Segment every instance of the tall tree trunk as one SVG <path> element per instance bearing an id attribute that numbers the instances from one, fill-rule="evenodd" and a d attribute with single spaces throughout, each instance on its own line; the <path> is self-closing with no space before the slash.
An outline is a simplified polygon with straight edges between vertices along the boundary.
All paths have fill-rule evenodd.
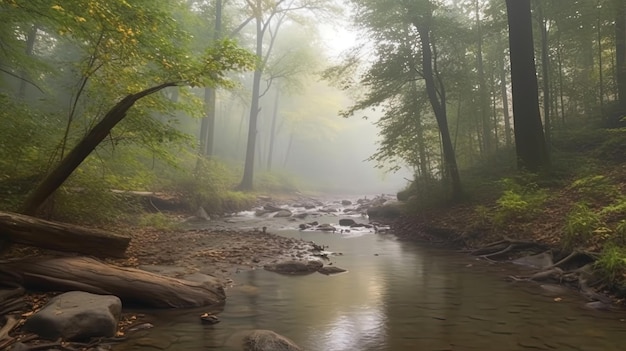
<path id="1" fill-rule="evenodd" d="M 278 111 L 280 96 L 280 91 L 277 87 L 274 103 L 274 108 L 272 116 L 271 126 L 269 138 L 269 145 L 267 157 L 267 170 L 271 172 L 274 146 L 275 142 L 276 134 L 276 124 L 278 116 Z"/>
<path id="2" fill-rule="evenodd" d="M 255 158 L 255 150 L 257 135 L 257 123 L 260 110 L 260 86 L 262 74 L 264 68 L 262 64 L 258 64 L 255 70 L 253 78 L 252 97 L 249 118 L 249 124 L 247 142 L 246 155 L 244 167 L 244 172 L 241 183 L 239 184 L 238 189 L 248 191 L 253 189 L 253 181 Z M 263 26 L 261 17 L 257 17 L 256 20 L 256 54 L 259 59 L 263 56 Z"/>
<path id="3" fill-rule="evenodd" d="M 547 168 L 549 164 L 542 125 L 538 99 L 538 87 L 534 57 L 531 10 L 530 9 L 530 0 L 506 0 L 509 29 L 509 38 L 514 121 L 518 168 L 534 172 Z"/>
<path id="4" fill-rule="evenodd" d="M 200 150 L 202 155 L 209 156 L 213 156 L 214 152 L 215 134 L 216 102 L 216 89 L 212 87 L 206 87 L 204 97 L 205 111 L 205 116 L 201 121 L 200 144 Z M 219 40 L 221 36 L 222 24 L 222 0 L 216 0 L 215 17 L 215 24 L 213 36 L 213 41 Z"/>
<path id="5" fill-rule="evenodd" d="M 500 85 L 502 100 L 503 114 L 504 118 L 505 134 L 505 141 L 508 149 L 512 144 L 512 132 L 510 123 L 509 102 L 506 74 L 504 54 L 499 59 L 500 67 Z"/>
<path id="6" fill-rule="evenodd" d="M 619 104 L 622 109 L 626 108 L 626 3 L 622 0 L 615 0 L 616 9 L 615 26 L 615 41 L 616 63 L 616 75 L 618 96 Z"/>
<path id="7" fill-rule="evenodd" d="M 486 80 L 484 69 L 482 46 L 483 46 L 482 29 L 480 18 L 479 0 L 475 0 L 475 22 L 477 34 L 477 56 L 476 54 L 479 83 L 480 110 L 482 130 L 483 152 L 483 157 L 488 157 L 493 151 L 493 147 L 491 118 L 489 115 L 489 107 Z"/>
<path id="8" fill-rule="evenodd" d="M 168 82 L 127 96 L 110 109 L 101 121 L 93 127 L 90 131 L 61 161 L 43 180 L 28 196 L 21 207 L 21 213 L 29 215 L 35 215 L 38 209 L 54 191 L 56 191 L 71 174 L 111 131 L 126 115 L 127 111 L 140 99 L 170 86 L 177 86 L 178 84 L 174 82 Z"/>
<path id="9" fill-rule="evenodd" d="M 34 48 L 35 43 L 37 38 L 38 27 L 35 25 L 33 25 L 28 32 L 26 41 L 26 45 L 25 52 L 27 56 L 32 56 Z M 24 100 L 26 96 L 26 86 L 28 78 L 26 70 L 20 73 L 21 79 L 19 83 L 18 93 L 18 97 L 20 100 Z"/>
<path id="10" fill-rule="evenodd" d="M 599 103 L 601 114 L 604 110 L 604 86 L 603 67 L 603 63 L 602 54 L 603 50 L 602 45 L 602 34 L 601 27 L 600 8 L 600 4 L 598 4 L 598 13 L 596 29 L 597 33 L 597 44 L 598 64 L 599 84 L 598 88 L 599 98 Z"/>
<path id="11" fill-rule="evenodd" d="M 545 135 L 546 149 L 549 155 L 551 146 L 551 118 L 550 114 L 551 110 L 550 82 L 549 71 L 550 66 L 549 49 L 549 41 L 547 25 L 547 20 L 544 15 L 543 10 L 543 4 L 539 3 L 540 16 L 541 22 L 541 45 L 542 67 L 542 79 L 543 101 L 543 114 L 545 126 Z"/>
<path id="12" fill-rule="evenodd" d="M 427 94 L 435 115 L 440 133 L 441 138 L 444 166 L 446 177 L 451 181 L 452 198 L 457 199 L 461 198 L 463 193 L 460 177 L 458 170 L 455 153 L 450 136 L 447 118 L 445 100 L 440 92 L 437 91 L 435 72 L 433 68 L 433 56 L 430 38 L 430 30 L 429 23 L 432 18 L 432 12 L 428 12 L 423 16 L 428 16 L 423 25 L 419 20 L 414 20 L 413 24 L 416 28 L 420 36 L 422 56 L 422 70 L 425 82 Z"/>

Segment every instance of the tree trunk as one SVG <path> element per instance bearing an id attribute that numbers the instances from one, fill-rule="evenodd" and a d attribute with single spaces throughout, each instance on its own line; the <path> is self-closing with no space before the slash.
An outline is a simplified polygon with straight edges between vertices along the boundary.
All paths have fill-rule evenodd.
<path id="1" fill-rule="evenodd" d="M 216 281 L 198 282 L 172 278 L 133 268 L 119 267 L 103 263 L 94 259 L 83 257 L 72 257 L 44 258 L 39 257 L 23 260 L 4 262 L 0 267 L 0 275 L 7 275 L 1 280 L 5 281 L 17 277 L 20 285 L 32 290 L 61 291 L 67 291 L 78 290 L 97 294 L 114 295 L 120 298 L 124 304 L 128 304 L 151 308 L 187 308 L 222 304 L 225 300 L 225 294 L 222 286 Z"/>
<path id="2" fill-rule="evenodd" d="M 549 50 L 549 41 L 547 25 L 547 20 L 543 13 L 543 5 L 539 2 L 539 8 L 541 12 L 541 45 L 542 67 L 542 79 L 543 101 L 543 114 L 545 126 L 545 140 L 547 153 L 550 154 L 551 142 L 551 105 L 550 84 L 549 69 L 550 65 Z"/>
<path id="3" fill-rule="evenodd" d="M 538 87 L 534 57 L 531 11 L 530 6 L 530 0 L 506 0 L 509 29 L 509 36 L 514 122 L 518 168 L 536 172 L 547 167 L 549 163 L 546 148 L 540 113 L 538 98 Z"/>
<path id="4" fill-rule="evenodd" d="M 253 181 L 255 158 L 255 150 L 257 135 L 257 123 L 260 110 L 259 106 L 260 100 L 260 84 L 264 67 L 259 63 L 253 75 L 253 84 L 251 106 L 250 110 L 247 142 L 246 155 L 242 180 L 238 187 L 239 190 L 249 191 L 253 189 Z M 256 54 L 258 58 L 263 57 L 263 33 L 262 19 L 257 16 L 256 23 L 257 32 L 256 45 Z"/>
<path id="5" fill-rule="evenodd" d="M 476 55 L 479 83 L 480 113 L 481 117 L 483 150 L 483 157 L 488 157 L 493 151 L 491 118 L 489 115 L 489 107 L 487 93 L 486 77 L 485 76 L 482 49 L 483 43 L 481 22 L 480 21 L 480 16 L 479 1 L 475 0 L 475 22 L 477 30 L 477 57 Z"/>
<path id="6" fill-rule="evenodd" d="M 28 196 L 21 208 L 21 213 L 29 215 L 34 215 L 39 208 L 54 191 L 56 191 L 71 174 L 110 132 L 112 128 L 120 122 L 125 117 L 127 112 L 134 104 L 137 100 L 171 86 L 177 86 L 178 84 L 174 82 L 168 82 L 127 96 L 110 109 L 101 121 L 93 127 L 89 133 L 77 144 Z"/>
<path id="7" fill-rule="evenodd" d="M 615 35 L 616 68 L 616 74 L 618 97 L 620 107 L 622 108 L 626 107 L 626 4 L 621 0 L 616 0 Z"/>
<path id="8" fill-rule="evenodd" d="M 272 116 L 271 126 L 269 138 L 269 145 L 267 157 L 267 171 L 271 171 L 272 166 L 272 162 L 274 147 L 276 136 L 276 124 L 278 115 L 278 111 L 280 96 L 280 91 L 277 87 L 276 93 L 274 104 L 274 108 Z"/>
<path id="9" fill-rule="evenodd" d="M 201 121 L 200 144 L 200 150 L 202 155 L 207 156 L 213 156 L 214 152 L 215 134 L 216 102 L 216 89 L 211 87 L 206 87 L 204 99 L 205 107 L 205 116 Z M 216 0 L 215 27 L 214 26 L 213 40 L 216 41 L 220 39 L 222 26 L 222 0 Z"/>
<path id="10" fill-rule="evenodd" d="M 437 121 L 441 139 L 444 164 L 445 173 L 451 182 L 452 198 L 457 199 L 462 198 L 462 188 L 459 174 L 457 166 L 455 153 L 450 136 L 446 112 L 445 101 L 440 93 L 438 93 L 436 85 L 435 74 L 433 67 L 433 57 L 430 39 L 430 29 L 428 25 L 421 25 L 418 20 L 414 20 L 413 24 L 416 28 L 420 36 L 422 53 L 422 70 L 425 82 L 428 97 Z M 424 16 L 432 16 L 432 13 L 428 13 Z M 424 22 L 429 23 L 428 19 Z"/>
<path id="11" fill-rule="evenodd" d="M 102 230 L 82 227 L 74 225 L 48 221 L 28 216 L 6 212 L 0 212 L 0 234 L 13 242 L 49 249 L 68 252 L 74 252 L 101 257 L 123 257 L 130 241 L 129 237 L 120 235 Z"/>

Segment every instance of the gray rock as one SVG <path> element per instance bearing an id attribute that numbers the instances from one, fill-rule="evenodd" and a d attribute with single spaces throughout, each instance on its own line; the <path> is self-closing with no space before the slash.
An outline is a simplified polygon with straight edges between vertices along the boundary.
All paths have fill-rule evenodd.
<path id="1" fill-rule="evenodd" d="M 323 223 L 325 224 L 321 224 L 316 227 L 316 230 L 324 231 L 327 232 L 331 232 L 329 231 L 335 232 L 337 229 L 333 226 L 327 223 Z"/>
<path id="2" fill-rule="evenodd" d="M 292 216 L 292 212 L 288 210 L 284 209 L 280 209 L 282 210 L 277 211 L 274 217 L 279 218 L 284 217 L 288 217 Z"/>
<path id="3" fill-rule="evenodd" d="M 347 206 L 352 205 L 352 202 L 349 200 L 342 200 L 341 203 L 342 205 Z"/>
<path id="4" fill-rule="evenodd" d="M 339 221 L 339 225 L 342 226 L 352 226 L 356 224 L 355 220 L 351 219 L 340 219 Z"/>
<path id="5" fill-rule="evenodd" d="M 264 266 L 264 269 L 270 271 L 282 274 L 295 275 L 301 275 L 313 273 L 317 271 L 323 267 L 323 263 L 317 260 L 310 260 L 306 261 L 291 261 L 281 262 Z"/>
<path id="6" fill-rule="evenodd" d="M 269 330 L 244 330 L 235 333 L 228 338 L 225 346 L 227 346 L 229 350 L 256 351 L 302 351 L 302 349 L 291 340 L 281 335 Z"/>
<path id="7" fill-rule="evenodd" d="M 271 212 L 278 212 L 282 210 L 282 208 L 269 204 L 267 204 L 262 208 L 265 210 Z"/>
<path id="8" fill-rule="evenodd" d="M 549 267 L 553 265 L 552 255 L 549 250 L 545 252 L 535 255 L 522 257 L 517 259 L 512 262 L 515 264 L 539 268 L 541 269 Z"/>
<path id="9" fill-rule="evenodd" d="M 67 340 L 83 340 L 93 337 L 111 337 L 115 335 L 121 312 L 122 304 L 118 297 L 110 295 L 99 295 L 77 291 L 62 294 L 51 299 L 45 307 L 25 321 L 24 330 L 35 333 L 44 338 L 52 340 L 60 338 Z"/>
<path id="10" fill-rule="evenodd" d="M 367 215 L 372 219 L 376 218 L 387 219 L 391 219 L 399 217 L 403 214 L 404 206 L 401 202 L 389 202 L 382 205 L 373 205 L 367 209 Z"/>
<path id="11" fill-rule="evenodd" d="M 332 275 L 342 273 L 348 271 L 346 270 L 338 267 L 332 266 L 324 266 L 318 270 L 318 274 L 319 273 L 326 275 Z"/>

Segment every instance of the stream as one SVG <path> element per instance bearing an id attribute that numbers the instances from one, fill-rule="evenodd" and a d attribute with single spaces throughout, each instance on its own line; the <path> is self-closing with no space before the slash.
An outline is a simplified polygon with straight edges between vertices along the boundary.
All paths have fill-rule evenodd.
<path id="1" fill-rule="evenodd" d="M 229 221 L 230 225 L 244 228 L 267 224 L 269 231 L 280 235 L 312 241 L 339 255 L 330 255 L 330 263 L 349 272 L 328 276 L 316 273 L 304 276 L 285 276 L 262 270 L 242 271 L 233 275 L 234 286 L 228 289 L 226 306 L 219 316 L 221 323 L 213 325 L 202 325 L 197 317 L 207 309 L 190 310 L 142 311 L 155 328 L 134 332 L 126 342 L 116 345 L 113 350 L 237 350 L 233 335 L 240 331 L 252 329 L 269 329 L 287 337 L 307 351 L 327 351 L 474 350 L 623 350 L 626 337 L 626 314 L 622 312 L 596 311 L 585 308 L 585 301 L 577 293 L 558 287 L 526 282 L 511 283 L 504 280 L 507 275 L 527 273 L 526 268 L 507 264 L 495 264 L 450 251 L 399 241 L 389 234 L 376 234 L 368 230 L 331 233 L 297 230 L 298 222 L 291 222 L 286 219 L 256 219 L 250 215 L 236 221 Z M 320 222 L 338 223 L 339 216 L 325 215 L 314 219 Z M 367 218 L 352 217 L 358 222 L 367 223 Z"/>

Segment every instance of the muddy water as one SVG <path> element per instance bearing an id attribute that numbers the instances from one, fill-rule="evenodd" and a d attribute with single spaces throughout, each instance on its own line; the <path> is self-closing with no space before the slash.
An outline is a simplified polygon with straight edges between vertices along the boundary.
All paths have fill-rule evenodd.
<path id="1" fill-rule="evenodd" d="M 308 351 L 408 350 L 624 350 L 626 337 L 626 314 L 615 312 L 602 312 L 585 309 L 583 300 L 575 294 L 526 283 L 508 283 L 502 277 L 523 273 L 523 268 L 475 260 L 465 255 L 399 242 L 391 236 L 369 233 L 329 234 L 282 229 L 279 234 L 313 241 L 343 255 L 331 256 L 331 264 L 349 271 L 338 275 L 283 276 L 261 270 L 240 272 L 234 276 L 236 285 L 228 290 L 228 301 L 220 317 L 221 323 L 210 326 L 199 324 L 198 316 L 204 310 L 147 312 L 156 328 L 135 333 L 128 342 L 118 346 L 115 350 L 236 350 L 232 337 L 237 331 L 260 328 L 273 330 L 288 337 Z"/>

